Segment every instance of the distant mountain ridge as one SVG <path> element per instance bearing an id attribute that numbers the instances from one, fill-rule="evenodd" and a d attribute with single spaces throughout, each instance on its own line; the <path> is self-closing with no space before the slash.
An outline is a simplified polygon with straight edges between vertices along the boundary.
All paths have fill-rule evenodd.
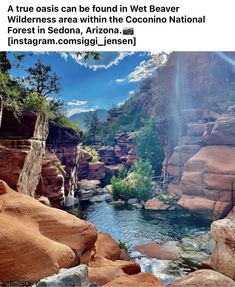
<path id="1" fill-rule="evenodd" d="M 87 130 L 86 126 L 85 125 L 85 119 L 88 114 L 89 113 L 93 113 L 96 111 L 86 111 L 88 112 L 83 112 L 77 113 L 71 116 L 70 115 L 70 120 L 75 121 L 79 121 L 81 129 L 85 131 Z M 97 114 L 99 121 L 103 122 L 107 120 L 108 112 L 106 109 L 97 109 Z"/>

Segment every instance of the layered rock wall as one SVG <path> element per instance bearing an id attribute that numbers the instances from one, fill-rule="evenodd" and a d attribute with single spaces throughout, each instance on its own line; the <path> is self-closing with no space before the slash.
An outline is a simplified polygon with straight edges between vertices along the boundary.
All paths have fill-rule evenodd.
<path id="1" fill-rule="evenodd" d="M 115 149 L 114 147 L 115 156 L 119 162 L 129 167 L 130 166 L 134 163 L 135 160 L 137 160 L 137 157 L 135 149 L 134 140 L 136 133 L 132 132 L 133 133 L 125 133 L 117 134 L 115 138 Z"/>
<path id="2" fill-rule="evenodd" d="M 195 136 L 195 131 L 200 137 L 201 145 L 195 145 L 194 153 L 188 156 L 182 156 L 183 160 L 181 166 L 176 163 L 173 170 L 171 166 L 174 162 L 175 152 L 169 163 L 169 173 L 174 176 L 179 176 L 180 180 L 177 186 L 182 196 L 178 203 L 182 206 L 202 216 L 217 219 L 225 217 L 231 210 L 235 203 L 235 169 L 234 165 L 235 143 L 235 138 L 234 134 L 235 126 L 235 113 L 230 113 L 219 116 L 215 122 L 208 122 L 201 124 L 188 124 L 188 133 Z M 169 190 L 175 192 L 171 183 Z M 177 147 L 176 150 L 183 149 L 184 145 L 182 144 L 181 148 Z M 177 172 L 180 168 L 182 173 Z M 181 141 L 184 143 L 184 136 Z"/>
<path id="3" fill-rule="evenodd" d="M 4 110 L 2 117 L 2 123 L 0 131 L 0 157 L 1 161 L 0 166 L 0 178 L 8 183 L 11 187 L 20 192 L 34 196 L 41 174 L 42 161 L 45 150 L 45 142 L 48 132 L 48 128 L 47 121 L 44 115 L 31 112 L 23 112 L 22 116 L 19 119 L 11 112 Z"/>
<path id="4" fill-rule="evenodd" d="M 64 190 L 64 182 L 65 170 L 57 156 L 53 153 L 46 149 L 45 155 L 42 162 L 42 170 L 40 180 L 36 192 L 37 196 L 43 196 L 49 199 L 50 204 L 54 207 L 61 208 L 64 204 L 65 197 Z"/>
<path id="5" fill-rule="evenodd" d="M 3 107 L 2 102 L 2 98 L 0 95 L 0 126 L 1 128 L 2 115 L 2 111 Z"/>
<path id="6" fill-rule="evenodd" d="M 212 255 L 210 259 L 207 263 L 215 270 L 235 280 L 235 263 L 234 259 L 235 253 L 235 227 L 234 216 L 233 218 L 227 219 L 218 220 L 212 223 L 211 230 L 211 235 L 215 242 L 215 248 Z"/>
<path id="7" fill-rule="evenodd" d="M 64 178 L 64 189 L 65 195 L 72 194 L 77 190 L 78 186 L 78 182 L 77 173 L 79 157 L 79 148 L 78 146 L 80 142 L 81 137 L 80 133 L 77 132 L 72 129 L 68 128 L 63 128 L 53 125 L 49 125 L 49 135 L 47 139 L 46 145 L 48 150 L 56 155 L 60 162 L 61 166 L 65 171 Z"/>

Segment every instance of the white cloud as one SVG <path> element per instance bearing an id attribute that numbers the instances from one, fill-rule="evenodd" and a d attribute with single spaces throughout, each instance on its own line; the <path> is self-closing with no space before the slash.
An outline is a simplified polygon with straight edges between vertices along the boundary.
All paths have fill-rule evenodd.
<path id="1" fill-rule="evenodd" d="M 87 67 L 95 71 L 95 70 L 100 69 L 107 69 L 113 66 L 114 65 L 118 65 L 118 63 L 126 57 L 135 53 L 136 52 L 115 52 L 111 53 L 104 52 L 100 52 L 100 60 L 96 61 L 91 58 L 86 61 L 84 61 L 82 55 L 77 56 L 77 54 L 75 53 L 69 53 L 69 54 L 79 65 Z"/>
<path id="2" fill-rule="evenodd" d="M 69 117 L 77 113 L 85 112 L 94 111 L 96 110 L 92 108 L 83 108 L 85 109 L 81 108 L 73 108 L 75 109 L 70 109 L 66 111 L 66 115 Z"/>
<path id="3" fill-rule="evenodd" d="M 148 52 L 147 54 L 151 56 L 151 58 L 150 59 L 146 61 L 147 60 L 142 61 L 135 69 L 135 70 L 128 75 L 128 81 L 131 82 L 138 82 L 146 79 L 150 77 L 155 73 L 158 68 L 166 63 L 169 52 Z"/>
<path id="4" fill-rule="evenodd" d="M 69 102 L 67 102 L 68 107 L 69 106 L 81 106 L 87 104 L 87 101 L 81 100 L 73 100 Z"/>
<path id="5" fill-rule="evenodd" d="M 147 78 L 152 76 L 157 69 L 158 67 L 155 62 L 153 58 L 152 58 L 147 61 L 145 60 L 140 63 L 135 69 L 135 70 L 128 75 L 128 81 L 131 82 L 138 82 L 147 79 Z"/>
<path id="6" fill-rule="evenodd" d="M 124 101 L 117 104 L 118 107 L 122 106 L 125 102 Z"/>
<path id="7" fill-rule="evenodd" d="M 136 93 L 134 92 L 136 91 L 132 90 L 130 92 L 129 90 L 129 95 L 132 95 Z"/>
<path id="8" fill-rule="evenodd" d="M 121 83 L 125 81 L 127 79 L 123 78 L 121 79 L 116 79 L 115 82 L 117 83 Z"/>
<path id="9" fill-rule="evenodd" d="M 66 61 L 67 61 L 68 57 L 68 53 L 64 52 L 61 52 L 59 53 L 62 58 Z"/>

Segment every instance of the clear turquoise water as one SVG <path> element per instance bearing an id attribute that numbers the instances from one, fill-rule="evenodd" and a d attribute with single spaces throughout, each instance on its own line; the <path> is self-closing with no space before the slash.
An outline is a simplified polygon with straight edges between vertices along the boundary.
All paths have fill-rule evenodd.
<path id="1" fill-rule="evenodd" d="M 167 284 L 184 275 L 191 271 L 189 266 L 183 266 L 175 264 L 173 261 L 165 260 L 160 260 L 153 258 L 148 258 L 140 256 L 133 250 L 134 246 L 154 241 L 159 243 L 174 240 L 179 240 L 183 237 L 197 235 L 206 232 L 210 229 L 211 222 L 196 218 L 183 210 L 177 211 L 166 211 L 152 212 L 134 209 L 130 207 L 119 207 L 113 206 L 105 202 L 91 204 L 84 208 L 83 217 L 97 226 L 98 231 L 106 232 L 112 235 L 114 239 L 123 241 L 128 246 L 132 256 L 135 257 L 135 261 L 140 264 L 142 271 L 153 273 L 156 276 L 165 284 Z"/>
<path id="2" fill-rule="evenodd" d="M 96 203 L 88 206 L 84 211 L 84 218 L 89 221 L 95 224 L 98 230 L 98 231 L 107 232 L 112 235 L 114 239 L 123 241 L 132 246 L 149 242 L 163 242 L 171 240 L 178 240 L 186 236 L 196 235 L 208 231 L 212 222 L 199 219 L 184 211 L 166 211 L 152 212 L 134 209 L 130 207 L 119 207 L 113 206 L 105 202 L 100 203 Z"/>

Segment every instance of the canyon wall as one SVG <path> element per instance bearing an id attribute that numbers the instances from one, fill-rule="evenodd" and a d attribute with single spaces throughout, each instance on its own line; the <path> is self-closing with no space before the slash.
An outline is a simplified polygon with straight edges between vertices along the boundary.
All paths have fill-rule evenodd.
<path id="1" fill-rule="evenodd" d="M 80 134 L 71 129 L 58 127 L 52 124 L 48 125 L 48 121 L 43 114 L 25 111 L 19 117 L 10 111 L 3 110 L 2 115 L 2 123 L 0 131 L 0 156 L 1 160 L 0 169 L 0 179 L 6 181 L 10 187 L 19 192 L 38 198 L 41 196 L 48 198 L 51 205 L 55 207 L 62 207 L 64 204 L 65 196 L 76 191 L 78 187 L 78 180 L 77 173 L 80 147 L 78 146 L 81 138 Z"/>
<path id="2" fill-rule="evenodd" d="M 234 162 L 235 140 L 234 134 L 235 120 L 235 106 L 229 106 L 235 102 L 231 95 L 234 88 L 234 71 L 229 63 L 222 59 L 220 54 L 202 52 L 172 53 L 168 62 L 159 74 L 159 79 L 163 81 L 159 89 L 168 100 L 168 104 L 164 106 L 163 111 L 158 110 L 162 118 L 159 123 L 158 130 L 165 151 L 164 172 L 170 176 L 169 192 L 179 194 L 181 198 L 178 203 L 182 206 L 199 215 L 208 218 L 217 219 L 225 217 L 230 211 L 234 204 L 234 187 L 235 173 Z M 226 53 L 225 56 L 234 59 L 235 53 Z"/>
<path id="3" fill-rule="evenodd" d="M 27 111 L 23 113 L 20 119 L 19 119 L 11 112 L 3 110 L 2 119 L 2 123 L 0 131 L 0 157 L 1 161 L 0 166 L 0 178 L 8 183 L 10 187 L 20 192 L 34 196 L 36 188 L 40 179 L 42 162 L 45 150 L 45 142 L 48 132 L 46 118 L 41 114 L 37 114 Z"/>
<path id="4" fill-rule="evenodd" d="M 3 107 L 2 102 L 2 98 L 0 95 L 0 126 L 1 128 L 2 115 L 2 111 Z"/>

